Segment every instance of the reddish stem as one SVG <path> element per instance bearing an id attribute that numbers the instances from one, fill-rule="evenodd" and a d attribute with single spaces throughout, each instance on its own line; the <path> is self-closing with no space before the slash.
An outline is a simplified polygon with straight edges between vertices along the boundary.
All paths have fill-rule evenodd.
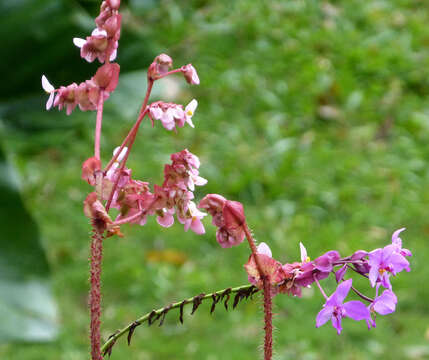
<path id="1" fill-rule="evenodd" d="M 243 223 L 243 228 L 255 261 L 258 272 L 263 283 L 264 305 L 264 329 L 265 333 L 264 344 L 264 360 L 271 360 L 272 356 L 273 339 L 272 334 L 273 330 L 272 321 L 272 301 L 271 286 L 269 277 L 265 274 L 261 265 L 254 239 L 247 225 L 248 224 Z"/>
<path id="2" fill-rule="evenodd" d="M 97 108 L 97 114 L 96 121 L 95 134 L 94 151 L 94 155 L 99 161 L 100 159 L 100 143 L 101 131 L 103 115 L 104 93 L 101 89 L 99 96 Z"/>
<path id="3" fill-rule="evenodd" d="M 264 322 L 265 324 L 264 329 L 265 333 L 264 346 L 264 360 L 271 360 L 272 358 L 273 339 L 272 335 L 273 331 L 272 318 L 272 304 L 271 287 L 270 283 L 264 275 L 263 280 L 263 284 L 264 306 Z"/>
<path id="4" fill-rule="evenodd" d="M 155 80 L 158 80 L 165 77 L 170 75 L 173 74 L 180 72 L 182 72 L 181 68 L 177 68 L 179 69 L 175 69 L 158 76 Z"/>
<path id="5" fill-rule="evenodd" d="M 109 211 L 112 200 L 120 179 L 121 175 L 126 163 L 133 145 L 140 125 L 143 119 L 147 112 L 146 108 L 153 85 L 153 81 L 149 80 L 148 82 L 146 94 L 141 108 L 139 116 L 135 124 L 127 136 L 126 141 L 128 137 L 129 139 L 128 150 L 124 158 L 118 171 L 118 175 L 116 179 L 111 192 L 108 200 L 106 204 L 106 211 Z M 116 155 L 119 155 L 126 143 L 125 139 Z M 112 163 L 116 160 L 115 155 L 111 161 Z"/>
<path id="6" fill-rule="evenodd" d="M 102 360 L 100 349 L 100 335 L 101 301 L 101 284 L 100 280 L 101 276 L 102 250 L 103 235 L 97 231 L 94 223 L 93 226 L 94 227 L 91 245 L 90 270 L 90 285 L 91 285 L 89 301 L 90 313 L 90 325 L 91 353 L 92 360 Z"/>

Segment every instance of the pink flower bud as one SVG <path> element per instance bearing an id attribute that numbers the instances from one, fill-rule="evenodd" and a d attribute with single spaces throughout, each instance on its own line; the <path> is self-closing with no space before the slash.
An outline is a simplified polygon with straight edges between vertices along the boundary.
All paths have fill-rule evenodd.
<path id="1" fill-rule="evenodd" d="M 114 10 L 118 10 L 120 6 L 120 0 L 106 0 L 107 5 L 112 9 Z"/>
<path id="2" fill-rule="evenodd" d="M 243 205 L 239 202 L 226 200 L 223 210 L 223 215 L 226 229 L 229 231 L 234 231 L 243 226 L 246 222 L 244 212 Z"/>
<path id="3" fill-rule="evenodd" d="M 186 80 L 189 84 L 198 85 L 200 84 L 200 81 L 197 73 L 195 68 L 194 68 L 192 64 L 190 64 L 183 66 L 181 69 L 183 73 Z"/>
<path id="4" fill-rule="evenodd" d="M 114 39 L 115 41 L 119 40 L 121 24 L 121 16 L 122 15 L 118 14 L 107 19 L 104 25 L 103 29 L 107 32 L 107 36 Z"/>
<path id="5" fill-rule="evenodd" d="M 97 171 L 101 171 L 101 161 L 95 157 L 91 157 L 84 161 L 82 165 L 82 174 L 81 176 L 83 180 L 87 181 L 90 185 L 94 186 L 96 182 L 96 173 Z"/>
<path id="6" fill-rule="evenodd" d="M 150 66 L 148 70 L 148 78 L 154 80 L 158 78 L 162 75 L 168 72 L 169 68 L 172 67 L 173 62 L 171 58 L 171 57 L 166 54 L 159 54 L 154 60 Z"/>
<path id="7" fill-rule="evenodd" d="M 119 76 L 120 68 L 119 64 L 113 63 L 109 63 L 101 66 L 97 71 L 93 78 L 94 82 L 102 89 L 108 92 L 113 92 L 117 85 Z"/>

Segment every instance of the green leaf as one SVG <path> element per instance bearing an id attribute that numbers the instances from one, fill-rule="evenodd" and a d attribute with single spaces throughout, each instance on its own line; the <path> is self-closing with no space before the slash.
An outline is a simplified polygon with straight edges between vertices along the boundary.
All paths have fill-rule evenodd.
<path id="1" fill-rule="evenodd" d="M 7 164 L 5 156 L 0 147 L 0 191 L 1 195 L 0 206 L 0 317 L 0 341 L 18 340 L 23 341 L 43 341 L 52 340 L 57 333 L 56 312 L 56 305 L 52 297 L 48 280 L 49 269 L 45 254 L 40 244 L 40 238 L 37 225 L 24 206 L 19 190 L 17 176 L 12 167 Z"/>

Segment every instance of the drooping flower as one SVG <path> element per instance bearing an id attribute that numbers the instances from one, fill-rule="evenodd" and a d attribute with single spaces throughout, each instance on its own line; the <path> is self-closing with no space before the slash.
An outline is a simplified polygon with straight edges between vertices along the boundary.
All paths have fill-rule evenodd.
<path id="1" fill-rule="evenodd" d="M 193 66 L 192 64 L 187 64 L 181 68 L 181 70 L 183 73 L 186 80 L 189 84 L 199 85 L 200 83 L 200 81 L 196 70 Z"/>
<path id="2" fill-rule="evenodd" d="M 245 239 L 245 233 L 244 229 L 245 221 L 244 211 L 241 203 L 237 202 L 229 201 L 223 197 L 217 194 L 207 194 L 200 202 L 198 206 L 199 208 L 207 210 L 213 217 L 212 223 L 219 228 L 216 233 L 216 238 L 221 247 L 226 248 L 238 245 Z"/>
<path id="3" fill-rule="evenodd" d="M 323 325 L 329 320 L 331 320 L 333 327 L 337 330 L 337 334 L 340 334 L 342 330 L 342 318 L 349 317 L 358 321 L 368 319 L 370 318 L 370 310 L 361 302 L 356 300 L 343 303 L 344 299 L 347 297 L 352 285 L 352 278 L 341 283 L 336 290 L 327 300 L 322 310 L 318 314 L 316 318 L 316 327 L 319 327 Z"/>
<path id="4" fill-rule="evenodd" d="M 386 315 L 394 312 L 396 308 L 397 298 L 393 291 L 389 290 L 384 290 L 382 295 L 378 296 L 379 284 L 376 290 L 376 296 L 373 302 L 368 306 L 372 316 L 367 320 L 368 330 L 372 327 L 376 327 L 375 318 L 375 313 L 382 315 Z"/>

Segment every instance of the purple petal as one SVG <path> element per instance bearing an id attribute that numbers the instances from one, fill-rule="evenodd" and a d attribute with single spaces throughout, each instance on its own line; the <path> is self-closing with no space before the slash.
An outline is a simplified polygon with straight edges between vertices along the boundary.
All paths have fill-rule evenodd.
<path id="1" fill-rule="evenodd" d="M 336 290 L 331 296 L 327 302 L 328 303 L 329 301 L 329 305 L 334 305 L 338 306 L 341 305 L 348 294 L 352 285 L 352 279 L 349 279 L 339 284 Z"/>
<path id="2" fill-rule="evenodd" d="M 335 316 L 334 315 L 331 319 L 333 327 L 337 329 L 337 333 L 339 336 L 342 330 L 341 321 L 341 317 Z"/>
<path id="3" fill-rule="evenodd" d="M 363 250 L 359 250 L 357 251 L 351 256 L 351 260 L 356 261 L 354 260 L 359 260 L 368 255 L 368 252 Z"/>
<path id="4" fill-rule="evenodd" d="M 372 265 L 369 272 L 369 279 L 372 287 L 374 287 L 379 275 L 379 266 L 377 265 Z"/>
<path id="5" fill-rule="evenodd" d="M 396 307 L 397 299 L 396 295 L 393 292 L 389 290 L 385 290 L 382 295 L 376 298 L 373 307 L 376 312 L 382 315 L 384 315 L 389 314 L 394 312 Z"/>
<path id="6" fill-rule="evenodd" d="M 334 309 L 334 307 L 332 306 L 325 306 L 318 314 L 316 318 L 316 326 L 317 328 L 325 324 L 332 316 Z"/>
<path id="7" fill-rule="evenodd" d="M 343 278 L 347 270 L 347 265 L 343 265 L 339 270 L 335 272 L 335 275 L 337 283 L 338 283 L 343 280 Z"/>
<path id="8" fill-rule="evenodd" d="M 397 253 L 395 253 L 390 256 L 390 264 L 393 268 L 393 274 L 399 273 L 401 271 L 409 267 L 409 262 L 401 255 Z"/>
<path id="9" fill-rule="evenodd" d="M 346 312 L 346 316 L 347 316 L 357 321 L 370 318 L 370 312 L 368 308 L 361 302 L 356 300 L 354 301 L 350 301 L 343 304 L 343 308 L 344 308 Z"/>
<path id="10" fill-rule="evenodd" d="M 314 262 L 315 265 L 318 270 L 326 272 L 330 272 L 332 269 L 332 264 L 340 258 L 340 254 L 336 251 L 332 250 L 333 251 L 329 251 L 323 255 L 315 259 Z"/>
<path id="11" fill-rule="evenodd" d="M 392 243 L 399 245 L 401 248 L 402 246 L 402 241 L 399 237 L 399 234 L 406 229 L 405 227 L 400 229 L 399 229 L 395 231 L 392 235 Z"/>

